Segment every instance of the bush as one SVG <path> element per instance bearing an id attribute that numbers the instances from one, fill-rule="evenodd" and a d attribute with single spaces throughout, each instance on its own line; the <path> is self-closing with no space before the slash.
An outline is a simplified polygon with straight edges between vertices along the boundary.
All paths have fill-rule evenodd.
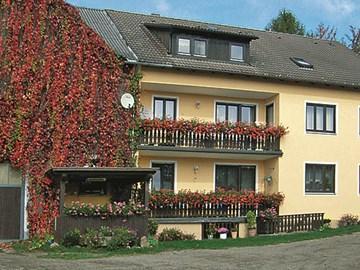
<path id="1" fill-rule="evenodd" d="M 339 227 L 344 227 L 348 226 L 355 225 L 359 224 L 359 220 L 358 216 L 350 214 L 346 214 L 342 216 L 338 223 Z"/>
<path id="2" fill-rule="evenodd" d="M 114 250 L 120 248 L 132 247 L 133 246 L 138 245 L 138 240 L 135 233 L 130 231 L 126 228 L 122 227 L 117 227 L 119 228 L 114 229 L 112 238 L 108 243 L 107 248 L 111 250 Z"/>
<path id="3" fill-rule="evenodd" d="M 104 237 L 111 237 L 113 234 L 113 232 L 111 228 L 107 226 L 101 226 L 99 230 L 99 234 Z"/>
<path id="4" fill-rule="evenodd" d="M 148 231 L 149 235 L 153 236 L 156 235 L 158 228 L 158 224 L 157 222 L 153 220 L 149 220 L 148 223 Z"/>
<path id="5" fill-rule="evenodd" d="M 85 246 L 91 248 L 98 248 L 104 246 L 104 237 L 100 234 L 98 230 L 91 229 L 87 229 L 85 233 L 81 237 L 80 245 Z"/>
<path id="6" fill-rule="evenodd" d="M 181 230 L 174 228 L 165 228 L 159 235 L 159 241 L 167 241 L 186 240 L 194 240 L 195 238 L 196 237 L 192 234 L 186 234 L 181 231 Z"/>
<path id="7" fill-rule="evenodd" d="M 81 230 L 75 229 L 74 230 L 67 232 L 64 236 L 63 242 L 62 244 L 66 247 L 70 247 L 80 245 L 81 236 L 80 231 Z"/>
<path id="8" fill-rule="evenodd" d="M 253 211 L 248 211 L 246 215 L 248 225 L 248 229 L 252 229 L 256 228 L 256 213 Z"/>

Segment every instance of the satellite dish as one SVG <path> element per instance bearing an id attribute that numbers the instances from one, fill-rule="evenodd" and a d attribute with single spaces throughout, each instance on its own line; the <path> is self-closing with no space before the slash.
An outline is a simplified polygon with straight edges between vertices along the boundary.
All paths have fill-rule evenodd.
<path id="1" fill-rule="evenodd" d="M 126 108 L 124 109 L 129 109 L 133 107 L 134 105 L 134 99 L 132 95 L 128 93 L 126 93 L 121 96 L 121 103 L 122 107 Z"/>

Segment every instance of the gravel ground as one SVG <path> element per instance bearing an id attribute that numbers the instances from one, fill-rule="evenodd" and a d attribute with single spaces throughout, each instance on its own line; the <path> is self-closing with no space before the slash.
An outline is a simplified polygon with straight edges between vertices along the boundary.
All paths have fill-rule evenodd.
<path id="1" fill-rule="evenodd" d="M 235 248 L 216 250 L 190 250 L 171 252 L 167 252 L 151 255 L 120 256 L 100 259 L 78 260 L 59 260 L 39 258 L 33 255 L 3 254 L 0 253 L 0 270 L 62 270 L 66 269 L 77 270 L 81 269 L 92 270 L 145 269 L 164 269 L 168 270 L 175 269 L 264 269 L 268 270 L 275 269 L 314 269 L 318 270 L 325 269 L 360 269 L 360 233 L 350 235 L 340 236 L 325 239 L 315 240 L 261 247 L 251 247 Z"/>

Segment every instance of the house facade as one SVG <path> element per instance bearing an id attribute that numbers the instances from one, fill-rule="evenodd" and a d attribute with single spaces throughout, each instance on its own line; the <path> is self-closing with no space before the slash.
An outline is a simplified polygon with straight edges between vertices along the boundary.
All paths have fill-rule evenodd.
<path id="1" fill-rule="evenodd" d="M 138 166 L 159 168 L 159 173 L 153 180 L 152 189 L 207 191 L 223 188 L 242 190 L 253 190 L 266 193 L 281 192 L 285 194 L 285 200 L 280 209 L 280 214 L 310 213 L 325 213 L 327 217 L 336 220 L 346 213 L 360 214 L 359 194 L 360 138 L 359 134 L 360 78 L 360 57 L 339 43 L 281 33 L 269 32 L 162 17 L 158 15 L 145 15 L 114 11 L 103 11 L 80 8 L 80 13 L 89 26 L 95 29 L 100 22 L 94 15 L 102 13 L 120 35 L 118 36 L 127 46 L 125 54 L 130 50 L 133 55 L 128 61 L 137 65 L 143 77 L 141 84 L 141 102 L 143 106 L 142 118 L 174 121 L 193 120 L 216 123 L 224 121 L 287 127 L 288 133 L 271 146 L 243 147 L 239 141 L 243 142 L 241 138 L 232 139 L 219 135 L 208 134 L 212 141 L 207 145 L 206 139 L 182 138 L 176 138 L 176 134 L 169 137 L 169 130 L 155 130 L 144 135 L 138 147 Z M 103 31 L 97 31 L 110 45 L 116 37 Z"/>

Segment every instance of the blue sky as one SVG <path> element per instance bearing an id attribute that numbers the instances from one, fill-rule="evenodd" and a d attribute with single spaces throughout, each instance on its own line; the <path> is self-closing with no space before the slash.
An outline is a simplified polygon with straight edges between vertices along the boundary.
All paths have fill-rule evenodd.
<path id="1" fill-rule="evenodd" d="M 65 0 L 75 6 L 91 7 L 95 8 L 121 10 L 148 14 L 153 13 L 159 13 L 164 16 L 204 21 L 208 22 L 226 24 L 258 29 L 263 29 L 270 20 L 278 14 L 279 9 L 284 8 L 292 10 L 301 22 L 305 25 L 307 30 L 315 29 L 319 22 L 336 26 L 338 30 L 338 37 L 342 37 L 348 30 L 349 25 L 360 27 L 360 0 Z"/>

